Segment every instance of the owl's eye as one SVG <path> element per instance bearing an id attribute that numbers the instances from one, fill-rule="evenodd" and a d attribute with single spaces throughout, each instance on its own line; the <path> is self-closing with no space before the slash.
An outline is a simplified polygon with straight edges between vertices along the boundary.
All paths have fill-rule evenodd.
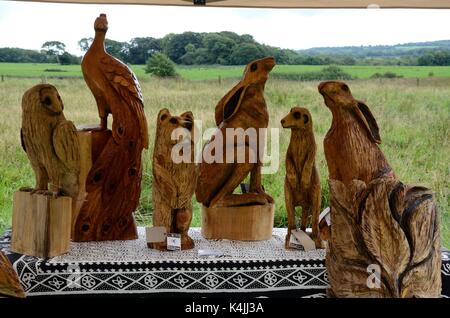
<path id="1" fill-rule="evenodd" d="M 45 106 L 50 106 L 52 102 L 51 101 L 50 96 L 49 98 L 48 96 L 44 98 L 43 103 Z"/>

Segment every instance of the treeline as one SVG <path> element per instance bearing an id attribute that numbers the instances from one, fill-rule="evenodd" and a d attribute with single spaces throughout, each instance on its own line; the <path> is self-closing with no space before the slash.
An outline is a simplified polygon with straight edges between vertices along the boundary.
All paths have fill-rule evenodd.
<path id="1" fill-rule="evenodd" d="M 57 41 L 48 41 L 43 44 L 40 51 L 33 50 L 29 50 L 18 48 L 0 48 L 0 62 L 19 63 L 58 63 L 64 65 L 79 64 L 82 58 L 71 54 L 66 51 L 66 47 L 64 43 Z"/>
<path id="2" fill-rule="evenodd" d="M 206 65 L 210 64 L 229 65 L 243 65 L 254 59 L 270 55 L 275 57 L 278 64 L 309 65 L 434 65 L 439 66 L 450 65 L 450 41 L 416 43 L 392 46 L 319 48 L 297 51 L 270 46 L 259 43 L 249 34 L 239 35 L 233 32 L 223 31 L 225 32 L 207 33 L 186 32 L 179 34 L 168 34 L 162 38 L 142 37 L 136 37 L 127 42 L 121 42 L 107 39 L 105 43 L 107 52 L 129 64 L 145 64 L 151 56 L 158 52 L 165 55 L 176 64 L 187 65 Z M 0 62 L 80 64 L 81 58 L 68 53 L 64 43 L 57 41 L 44 42 L 40 51 L 27 50 L 16 48 L 0 48 Z M 81 51 L 87 51 L 92 42 L 92 38 L 84 38 L 77 42 Z"/>
<path id="3" fill-rule="evenodd" d="M 254 59 L 257 59 L 269 55 L 274 56 L 279 64 L 301 64 L 300 55 L 293 50 L 283 49 L 261 44 L 254 40 L 252 36 L 247 34 L 239 35 L 233 32 L 224 32 L 214 33 L 204 33 L 186 32 L 179 34 L 169 34 L 162 38 L 140 37 L 131 39 L 129 42 L 120 42 L 111 40 L 107 40 L 105 44 L 108 52 L 117 57 L 130 64 L 145 64 L 148 59 L 156 52 L 160 52 L 164 54 L 177 64 L 190 65 L 203 65 L 208 64 L 231 65 L 240 65 L 245 64 Z M 79 41 L 79 46 L 82 51 L 87 51 L 93 38 L 84 38 Z"/>

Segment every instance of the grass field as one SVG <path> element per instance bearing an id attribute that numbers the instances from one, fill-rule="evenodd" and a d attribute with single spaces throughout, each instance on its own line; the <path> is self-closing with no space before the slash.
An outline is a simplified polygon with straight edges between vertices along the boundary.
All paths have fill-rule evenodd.
<path id="1" fill-rule="evenodd" d="M 450 247 L 450 79 L 424 79 L 418 88 L 415 80 L 401 79 L 380 81 L 371 80 L 359 80 L 349 82 L 355 97 L 366 101 L 371 108 L 379 124 L 383 142 L 381 146 L 394 169 L 403 182 L 421 184 L 432 188 L 436 193 L 441 214 L 443 242 Z M 11 206 L 12 195 L 19 187 L 34 185 L 34 176 L 25 154 L 21 148 L 19 136 L 21 121 L 21 98 L 24 91 L 30 87 L 39 83 L 39 79 L 8 79 L 0 83 L 0 154 L 0 232 L 11 225 Z M 227 92 L 234 82 L 231 78 L 223 80 L 220 85 L 218 81 L 157 80 L 146 77 L 141 81 L 145 102 L 145 109 L 150 131 L 150 137 L 153 143 L 156 115 L 160 108 L 167 107 L 174 113 L 192 110 L 196 119 L 203 119 L 203 129 L 213 126 L 213 110 L 217 101 Z M 270 79 L 266 87 L 266 97 L 270 114 L 270 127 L 280 127 L 279 121 L 293 105 L 305 105 L 311 110 L 318 147 L 317 165 L 320 173 L 322 185 L 322 207 L 328 206 L 329 200 L 326 163 L 324 159 L 322 142 L 331 122 L 331 115 L 317 91 L 317 82 L 298 82 Z M 81 78 L 52 79 L 51 83 L 57 87 L 65 104 L 65 116 L 79 125 L 98 122 L 97 110 L 93 97 Z M 283 130 L 280 133 L 280 166 L 277 174 L 263 176 L 264 187 L 276 200 L 276 213 L 275 226 L 286 226 L 286 212 L 284 206 L 283 184 L 284 180 L 284 158 L 290 135 L 289 131 Z M 144 152 L 144 174 L 140 204 L 136 217 L 140 224 L 150 224 L 152 207 L 151 200 L 151 162 L 152 144 L 149 151 Z M 196 202 L 193 226 L 200 226 L 200 207 Z"/>
<path id="2" fill-rule="evenodd" d="M 362 79 L 370 78 L 374 73 L 380 73 L 393 72 L 400 76 L 407 78 L 427 78 L 431 72 L 434 77 L 450 77 L 450 66 L 348 66 L 340 66 L 344 71 L 357 78 Z M 82 77 L 80 65 L 71 65 L 65 66 L 57 64 L 6 63 L 0 63 L 0 75 L 15 77 Z M 219 77 L 223 78 L 236 78 L 242 76 L 242 66 L 195 66 L 191 67 L 183 66 L 177 66 L 177 71 L 183 79 L 194 80 L 213 80 Z M 314 71 L 319 71 L 325 66 L 315 65 L 277 65 L 272 73 L 302 73 Z M 145 66 L 141 65 L 133 65 L 132 68 L 139 78 L 142 79 L 150 76 L 144 71 Z"/>

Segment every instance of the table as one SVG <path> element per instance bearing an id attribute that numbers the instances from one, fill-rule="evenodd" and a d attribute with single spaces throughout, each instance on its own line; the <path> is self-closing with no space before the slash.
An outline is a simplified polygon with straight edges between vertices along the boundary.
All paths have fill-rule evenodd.
<path id="1" fill-rule="evenodd" d="M 9 258 L 18 274 L 28 297 L 35 296 L 77 296 L 122 295 L 153 297 L 164 295 L 187 296 L 191 297 L 243 295 L 250 297 L 258 296 L 279 297 L 326 297 L 326 289 L 328 285 L 324 250 L 316 250 L 308 252 L 298 251 L 288 251 L 284 249 L 284 239 L 287 229 L 275 228 L 271 240 L 256 242 L 245 242 L 221 240 L 205 240 L 201 235 L 200 228 L 190 228 L 190 234 L 197 246 L 193 250 L 173 252 L 160 252 L 146 248 L 145 228 L 138 228 L 139 239 L 131 241 L 115 241 L 80 243 L 71 242 L 71 249 L 68 254 L 48 259 L 44 259 L 13 253 L 9 250 L 11 236 L 9 231 L 0 237 L 0 248 Z M 450 297 L 450 251 L 442 251 L 443 297 Z M 221 257 L 202 257 L 197 254 L 200 248 L 224 253 Z"/>

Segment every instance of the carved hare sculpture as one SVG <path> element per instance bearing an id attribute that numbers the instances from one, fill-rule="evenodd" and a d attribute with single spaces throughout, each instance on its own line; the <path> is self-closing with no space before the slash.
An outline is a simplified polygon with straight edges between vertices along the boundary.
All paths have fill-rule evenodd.
<path id="1" fill-rule="evenodd" d="M 394 173 L 391 168 L 384 155 L 378 146 L 381 142 L 378 125 L 374 117 L 366 104 L 355 99 L 352 95 L 348 85 L 342 82 L 334 81 L 324 82 L 319 85 L 319 91 L 324 98 L 326 106 L 331 110 L 333 117 L 331 126 L 324 140 L 324 145 L 325 155 L 328 166 L 330 179 L 342 181 L 344 184 L 348 184 L 354 179 L 363 180 L 366 184 L 377 177 L 388 176 L 395 177 Z"/>
<path id="2" fill-rule="evenodd" d="M 215 118 L 219 128 L 205 147 L 203 153 L 209 153 L 221 159 L 208 162 L 204 160 L 201 164 L 196 192 L 196 199 L 206 206 L 213 206 L 217 204 L 224 206 L 236 206 L 256 204 L 265 204 L 274 200 L 264 192 L 261 183 L 261 164 L 258 154 L 261 150 L 259 146 L 259 128 L 267 128 L 269 117 L 264 97 L 264 89 L 269 73 L 275 65 L 275 60 L 271 57 L 267 57 L 247 64 L 242 80 L 228 93 L 221 99 L 216 107 Z M 236 142 L 234 136 L 229 143 L 229 134 L 245 131 L 249 128 L 255 128 L 257 141 L 253 147 L 249 143 L 246 135 L 244 142 Z M 249 193 L 241 194 L 233 194 L 234 189 L 251 173 Z M 245 154 L 243 162 L 237 163 L 237 157 L 238 153 Z M 226 160 L 225 155 L 234 152 L 233 160 Z M 256 160 L 249 160 L 252 156 L 256 156 Z"/>
<path id="3" fill-rule="evenodd" d="M 421 186 L 403 185 L 396 177 L 379 147 L 380 139 L 377 123 L 366 105 L 354 99 L 347 84 L 339 82 L 327 82 L 320 84 L 319 89 L 332 113 L 333 117 L 332 125 L 324 140 L 325 154 L 330 174 L 331 236 L 328 245 L 326 262 L 330 285 L 329 295 L 340 297 L 439 297 L 441 292 L 441 253 L 439 216 L 434 195 L 429 189 Z M 378 272 L 378 286 L 368 280 L 368 271 Z"/>

